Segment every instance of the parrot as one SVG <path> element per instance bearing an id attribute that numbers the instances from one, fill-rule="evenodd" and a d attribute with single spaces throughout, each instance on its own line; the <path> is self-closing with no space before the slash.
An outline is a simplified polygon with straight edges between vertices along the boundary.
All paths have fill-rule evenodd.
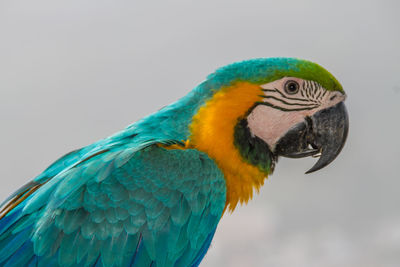
<path id="1" fill-rule="evenodd" d="M 316 157 L 317 161 L 307 173 L 315 172 L 331 163 L 341 151 L 346 141 L 349 125 L 348 113 L 344 104 L 346 96 L 342 86 L 333 75 L 317 63 L 297 58 L 276 57 L 251 59 L 233 63 L 217 69 L 185 96 L 173 103 L 137 121 L 115 134 L 62 156 L 36 177 L 11 195 L 0 206 L 0 266 L 134 266 L 138 267 L 199 266 L 210 246 L 219 222 L 225 213 L 233 212 L 238 205 L 246 204 L 261 187 L 273 171 L 279 157 L 295 158 Z"/>

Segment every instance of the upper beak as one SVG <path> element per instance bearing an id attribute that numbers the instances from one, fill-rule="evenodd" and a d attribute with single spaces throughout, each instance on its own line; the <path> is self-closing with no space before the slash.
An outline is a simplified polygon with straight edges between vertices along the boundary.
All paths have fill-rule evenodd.
<path id="1" fill-rule="evenodd" d="M 329 108 L 317 112 L 311 116 L 306 118 L 306 120 L 296 125 L 287 132 L 278 142 L 275 149 L 275 154 L 287 157 L 296 158 L 320 155 L 319 159 L 313 167 L 305 173 L 311 173 L 321 169 L 333 161 L 338 155 L 344 146 L 348 133 L 349 123 L 347 111 L 343 102 L 339 102 L 338 104 Z"/>

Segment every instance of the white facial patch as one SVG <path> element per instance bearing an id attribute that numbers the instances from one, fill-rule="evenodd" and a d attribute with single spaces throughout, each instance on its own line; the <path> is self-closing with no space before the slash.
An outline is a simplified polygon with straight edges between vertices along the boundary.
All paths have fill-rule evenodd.
<path id="1" fill-rule="evenodd" d="M 264 92 L 265 97 L 263 103 L 255 107 L 247 117 L 248 125 L 251 133 L 261 139 L 269 145 L 271 150 L 274 151 L 276 143 L 295 125 L 305 120 L 305 117 L 313 115 L 317 111 L 328 108 L 337 104 L 345 99 L 345 95 L 340 92 L 334 91 L 328 91 L 315 82 L 307 81 L 298 78 L 286 77 L 281 79 L 261 86 Z M 284 90 L 284 86 L 289 81 L 294 81 L 299 85 L 299 89 L 297 93 L 289 94 Z"/>

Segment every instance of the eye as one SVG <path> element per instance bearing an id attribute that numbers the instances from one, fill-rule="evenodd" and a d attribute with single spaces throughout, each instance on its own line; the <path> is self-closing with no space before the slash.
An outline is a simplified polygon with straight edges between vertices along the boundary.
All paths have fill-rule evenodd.
<path id="1" fill-rule="evenodd" d="M 296 81 L 290 80 L 285 83 L 284 89 L 287 94 L 296 94 L 299 90 L 299 85 Z"/>

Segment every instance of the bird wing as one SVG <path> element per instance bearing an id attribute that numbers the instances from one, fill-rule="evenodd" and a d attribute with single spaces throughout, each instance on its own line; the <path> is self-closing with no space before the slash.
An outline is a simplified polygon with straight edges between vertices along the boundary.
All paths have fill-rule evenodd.
<path id="1" fill-rule="evenodd" d="M 114 146 L 89 153 L 79 150 L 65 156 L 47 169 L 48 175 L 43 175 L 18 191 L 3 208 L 3 213 L 0 220 L 0 265 L 13 266 L 47 265 L 58 266 L 197 266 L 206 253 L 225 205 L 225 181 L 221 172 L 213 161 L 205 154 L 194 149 L 167 149 L 155 142 L 149 142 L 141 146 Z M 48 170 L 53 170 L 54 176 L 50 177 Z"/>

